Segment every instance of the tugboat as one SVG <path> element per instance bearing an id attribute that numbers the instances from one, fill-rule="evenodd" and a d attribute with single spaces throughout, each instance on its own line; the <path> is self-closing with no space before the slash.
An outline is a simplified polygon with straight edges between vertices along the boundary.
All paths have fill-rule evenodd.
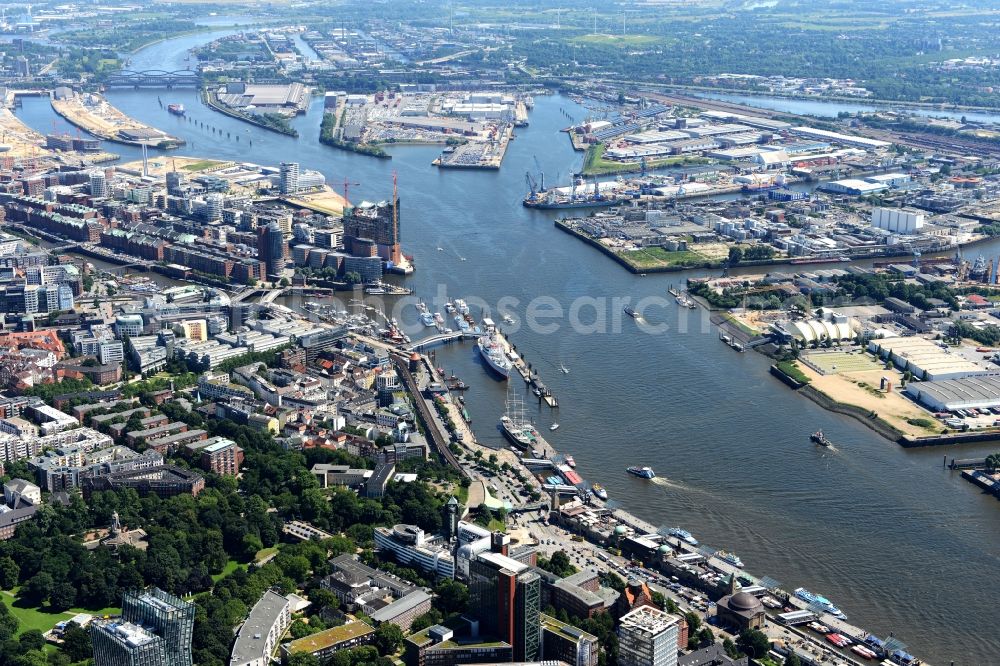
<path id="1" fill-rule="evenodd" d="M 810 440 L 814 443 L 826 447 L 832 446 L 831 440 L 827 439 L 822 430 L 818 430 L 811 435 Z"/>
<path id="2" fill-rule="evenodd" d="M 607 501 L 608 497 L 608 494 L 605 488 L 599 484 L 595 483 L 592 487 L 592 491 L 599 499 Z"/>
<path id="3" fill-rule="evenodd" d="M 636 476 L 647 479 L 655 478 L 655 472 L 650 467 L 646 466 L 641 467 L 637 466 L 632 466 L 627 468 L 627 472 Z"/>

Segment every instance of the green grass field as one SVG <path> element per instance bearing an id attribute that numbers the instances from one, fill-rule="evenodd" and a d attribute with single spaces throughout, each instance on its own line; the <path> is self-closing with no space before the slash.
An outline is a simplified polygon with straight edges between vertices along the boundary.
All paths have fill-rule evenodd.
<path id="1" fill-rule="evenodd" d="M 222 164 L 222 162 L 215 160 L 202 160 L 182 166 L 182 169 L 186 171 L 195 172 L 203 171 Z"/>
<path id="2" fill-rule="evenodd" d="M 835 351 L 817 351 L 815 352 L 803 352 L 803 356 L 807 357 L 809 362 L 825 374 L 839 374 L 877 370 L 882 369 L 883 365 L 874 360 L 870 355 L 859 353 L 851 353 Z"/>
<path id="3" fill-rule="evenodd" d="M 607 144 L 600 143 L 592 146 L 586 152 L 582 169 L 583 175 L 606 175 L 624 173 L 639 173 L 641 169 L 641 162 L 620 162 L 603 159 Z M 709 159 L 699 157 L 678 156 L 654 160 L 649 160 L 646 167 L 650 169 L 689 164 L 707 164 L 713 162 Z"/>
<path id="4" fill-rule="evenodd" d="M 574 39 L 568 40 L 572 43 L 595 45 L 634 46 L 647 45 L 659 42 L 660 38 L 649 35 L 634 35 L 591 34 L 572 38 Z"/>
<path id="5" fill-rule="evenodd" d="M 709 259 L 701 254 L 691 251 L 668 251 L 659 247 L 648 247 L 632 251 L 621 251 L 617 254 L 637 268 L 642 269 L 668 267 L 689 265 L 694 266 L 701 265 Z"/>
<path id="6" fill-rule="evenodd" d="M 220 573 L 212 575 L 213 583 L 217 582 L 226 576 L 241 568 L 245 569 L 246 565 L 233 560 L 229 560 L 224 568 Z"/>
<path id="7" fill-rule="evenodd" d="M 67 620 L 80 613 L 87 613 L 95 616 L 111 615 L 120 613 L 120 608 L 112 607 L 94 610 L 77 608 L 68 610 L 64 612 L 53 612 L 25 605 L 15 600 L 15 595 L 11 592 L 5 590 L 2 594 L 2 602 L 7 605 L 11 612 L 19 621 L 18 635 L 32 629 L 37 629 L 44 633 L 54 627 L 57 622 Z"/>

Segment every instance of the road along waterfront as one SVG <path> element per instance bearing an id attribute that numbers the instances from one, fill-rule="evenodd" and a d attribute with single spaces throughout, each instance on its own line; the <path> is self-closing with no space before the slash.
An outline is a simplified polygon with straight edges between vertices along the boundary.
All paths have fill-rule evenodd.
<path id="1" fill-rule="evenodd" d="M 437 312 L 455 296 L 489 305 L 494 314 L 501 298 L 515 299 L 510 308 L 521 323 L 531 302 L 539 312 L 562 312 L 555 333 L 505 325 L 510 340 L 543 377 L 562 404 L 557 412 L 542 407 L 532 415 L 542 431 L 555 419 L 562 427 L 546 436 L 560 452 L 573 454 L 583 477 L 601 483 L 621 506 L 654 525 L 682 525 L 703 542 L 736 551 L 755 575 L 770 575 L 789 589 L 802 586 L 831 598 L 855 623 L 883 636 L 892 631 L 931 663 L 991 663 L 1000 649 L 993 601 L 1000 592 L 1000 580 L 991 575 L 1000 563 L 998 505 L 940 466 L 943 450 L 905 450 L 847 418 L 830 413 L 795 394 L 768 374 L 769 361 L 757 354 L 735 354 L 722 344 L 704 312 L 680 310 L 666 294 L 668 285 L 705 271 L 645 277 L 624 272 L 613 261 L 555 228 L 550 214 L 522 208 L 524 172 L 533 169 L 536 155 L 551 182 L 567 182 L 581 160 L 559 129 L 569 123 L 560 108 L 581 121 L 587 112 L 566 97 L 538 97 L 529 127 L 519 129 L 499 171 L 441 171 L 430 166 L 438 147 L 394 148 L 391 162 L 373 159 L 318 144 L 321 99 L 294 122 L 299 138 L 278 135 L 217 114 L 200 104 L 195 90 L 112 90 L 106 95 L 121 111 L 188 141 L 183 154 L 273 164 L 286 159 L 323 172 L 332 185 L 350 176 L 352 198 L 385 199 L 392 190 L 392 170 L 398 171 L 404 248 L 416 257 L 416 273 L 405 282 Z M 439 347 L 435 363 L 473 385 L 465 397 L 479 441 L 497 447 L 505 446 L 495 425 L 503 411 L 506 385 L 488 375 L 472 342 Z M 204 33 L 159 43 L 134 55 L 132 68 L 183 62 L 186 49 L 215 37 Z M 665 304 L 644 310 L 650 325 L 666 325 L 666 333 L 654 335 L 622 314 L 621 301 L 663 296 Z M 31 98 L 17 114 L 32 127 L 47 133 L 55 117 L 46 100 Z M 625 474 L 624 466 L 650 464 L 666 482 L 651 484 Z M 810 445 L 807 434 L 821 428 L 838 444 L 836 453 Z M 170 116 L 155 103 L 158 93 L 164 101 L 184 103 L 191 121 Z M 964 445 L 948 455 L 981 457 L 997 449 L 993 445 Z M 580 322 L 594 325 L 589 333 L 567 325 L 574 306 Z M 139 157 L 135 148 L 115 147 L 127 160 Z M 984 254 L 1000 253 L 1000 242 L 983 246 Z"/>

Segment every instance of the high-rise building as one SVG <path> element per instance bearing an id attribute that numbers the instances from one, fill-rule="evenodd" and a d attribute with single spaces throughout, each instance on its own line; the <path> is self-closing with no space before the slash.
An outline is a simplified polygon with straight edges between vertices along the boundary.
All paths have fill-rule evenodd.
<path id="1" fill-rule="evenodd" d="M 195 606 L 157 588 L 149 588 L 142 590 L 126 592 L 123 597 L 121 618 L 96 622 L 92 632 L 95 666 L 192 666 L 192 638 L 195 610 Z"/>
<path id="2" fill-rule="evenodd" d="M 540 657 L 540 578 L 528 566 L 497 552 L 485 552 L 478 555 L 470 564 L 470 592 L 471 610 L 479 620 L 482 630 L 513 646 L 513 661 L 537 661 Z"/>
<path id="3" fill-rule="evenodd" d="M 363 202 L 349 209 L 343 219 L 343 240 L 346 251 L 354 255 L 369 256 L 368 246 L 375 245 L 378 256 L 385 261 L 397 264 L 401 263 L 402 255 L 399 240 L 399 218 L 398 203 L 398 195 L 393 203 L 386 201 L 378 203 Z"/>
<path id="4" fill-rule="evenodd" d="M 14 67 L 15 75 L 19 77 L 30 77 L 31 73 L 30 64 L 26 57 L 22 55 L 15 56 Z"/>
<path id="5" fill-rule="evenodd" d="M 118 619 L 109 621 L 98 621 L 93 625 L 92 638 L 94 661 L 95 666 L 159 666 L 166 663 L 165 641 L 153 633 L 138 625 Z"/>
<path id="6" fill-rule="evenodd" d="M 299 179 L 300 171 L 298 163 L 290 162 L 283 162 L 280 164 L 279 185 L 279 190 L 281 194 L 291 194 L 299 191 Z"/>
<path id="7" fill-rule="evenodd" d="M 203 207 L 201 208 L 202 216 L 209 221 L 216 221 L 221 219 L 224 205 L 225 205 L 225 196 L 220 193 L 208 193 L 205 198 Z"/>
<path id="8" fill-rule="evenodd" d="M 264 226 L 258 227 L 258 257 L 265 265 L 268 277 L 276 279 L 280 277 L 284 269 L 287 244 L 278 222 L 274 221 Z"/>
<path id="9" fill-rule="evenodd" d="M 547 661 L 561 661 L 573 666 L 597 666 L 599 649 L 597 637 L 543 613 L 541 617 L 542 658 Z"/>
<path id="10" fill-rule="evenodd" d="M 91 196 L 97 198 L 105 198 L 109 196 L 109 192 L 107 180 L 105 173 L 99 170 L 96 170 L 89 173 L 89 188 Z"/>
<path id="11" fill-rule="evenodd" d="M 679 630 L 678 618 L 657 608 L 649 606 L 642 606 L 622 616 L 618 630 L 619 644 L 618 666 L 676 666 L 678 651 L 677 641 Z"/>
<path id="12" fill-rule="evenodd" d="M 168 194 L 173 195 L 177 195 L 181 190 L 186 180 L 186 176 L 183 172 L 177 171 L 171 171 L 166 173 L 166 186 Z"/>

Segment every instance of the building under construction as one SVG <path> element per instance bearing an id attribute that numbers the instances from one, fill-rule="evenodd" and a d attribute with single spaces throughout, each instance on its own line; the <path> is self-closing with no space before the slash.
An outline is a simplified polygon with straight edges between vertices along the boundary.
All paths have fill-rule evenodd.
<path id="1" fill-rule="evenodd" d="M 402 265 L 404 261 L 399 241 L 399 200 L 397 188 L 394 181 L 393 200 L 374 203 L 364 201 L 346 210 L 343 218 L 345 251 L 351 255 L 365 257 L 381 257 L 390 268 Z"/>

